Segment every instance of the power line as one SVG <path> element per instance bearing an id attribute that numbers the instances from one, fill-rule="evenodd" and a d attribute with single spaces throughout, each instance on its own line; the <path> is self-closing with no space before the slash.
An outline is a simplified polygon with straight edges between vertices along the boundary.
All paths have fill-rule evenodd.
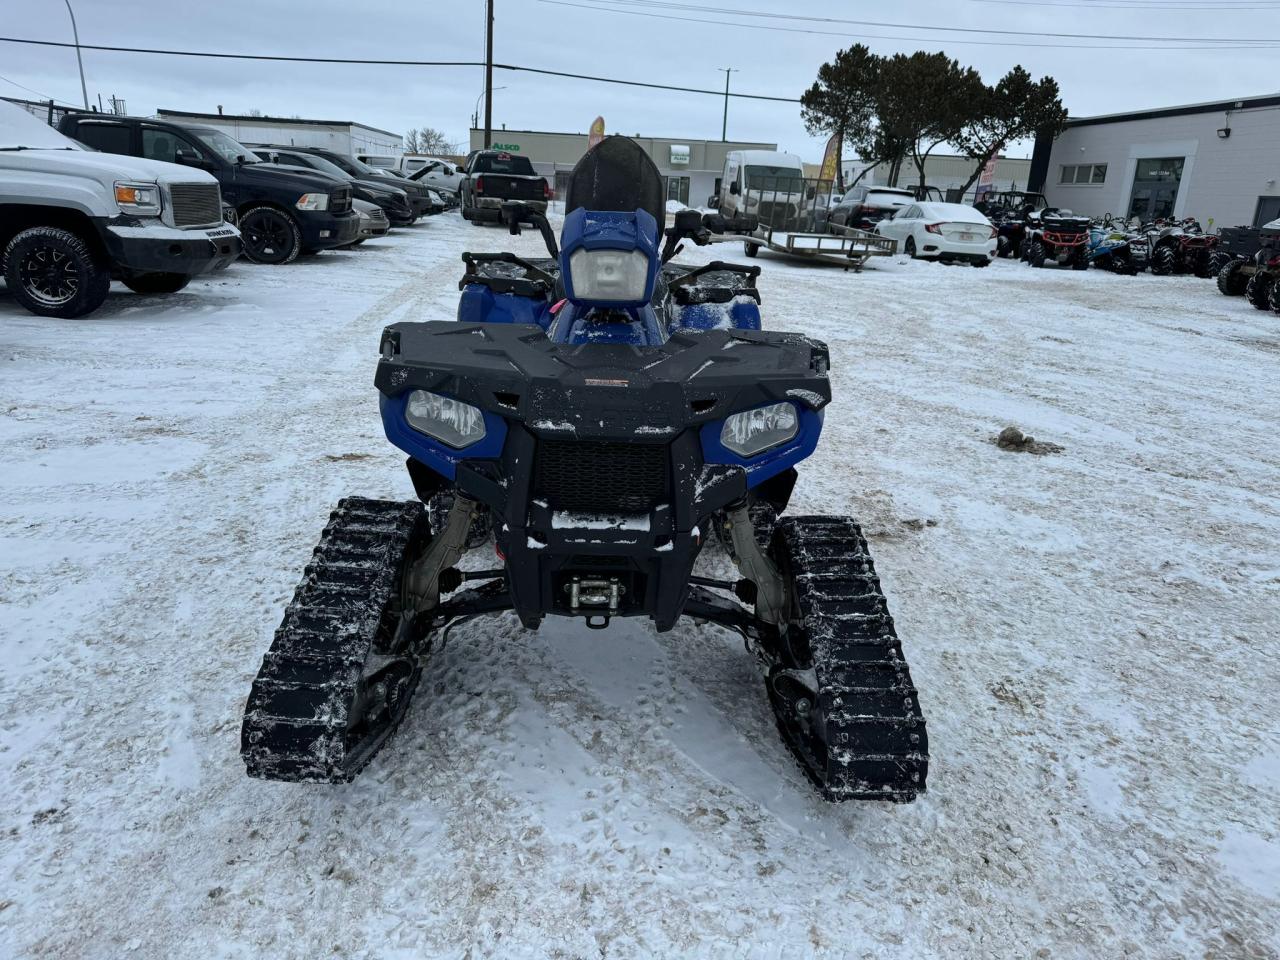
<path id="1" fill-rule="evenodd" d="M 33 93 L 48 101 L 57 101 L 57 98 L 25 86 L 4 76 L 0 76 L 0 81 L 4 81 L 29 93 Z"/>
<path id="2" fill-rule="evenodd" d="M 600 9 L 631 6 L 647 9 L 666 9 L 686 12 L 740 16 L 786 21 L 791 21 L 950 33 L 1054 38 L 1059 39 L 1128 41 L 1178 43 L 1255 44 L 1260 42 L 1253 38 L 1168 37 L 1154 36 L 1097 34 L 1082 34 L 1042 31 L 1028 31 L 991 28 L 953 27 L 773 13 L 736 8 L 716 7 L 680 2 L 665 2 L 661 0 L 595 0 Z"/>
<path id="3" fill-rule="evenodd" d="M 614 13 L 680 22 L 728 26 L 737 28 L 813 35 L 827 37 L 847 37 L 870 41 L 894 40 L 920 44 L 943 43 L 941 38 L 841 32 L 828 29 L 812 29 L 748 23 L 718 19 L 695 18 L 633 10 L 617 9 L 566 0 L 538 0 L 545 4 L 572 7 L 606 13 Z M 1042 48 L 1076 50 L 1143 50 L 1166 51 L 1201 50 L 1262 50 L 1271 49 L 1280 44 L 1274 41 L 1255 41 L 1250 46 L 1234 47 L 1221 45 L 1213 46 L 1197 46 L 1157 44 L 1131 45 L 1119 44 L 1031 43 L 1020 41 L 968 40 L 949 37 L 944 41 L 949 45 L 973 45 L 1024 48 Z M 922 27 L 914 29 L 927 30 L 931 28 Z"/>
<path id="4" fill-rule="evenodd" d="M 393 60 L 290 56 L 267 54 L 247 54 L 81 44 L 82 49 L 110 52 L 185 57 L 263 61 L 337 64 L 457 67 L 484 67 L 484 61 L 439 61 Z M 494 62 L 494 69 L 589 81 L 720 97 L 724 96 L 723 91 L 598 76 Z M 778 102 L 799 103 L 798 98 L 734 92 L 728 95 L 736 98 Z M 0 37 L 0 42 L 57 47 L 75 47 L 70 43 L 7 37 Z"/>

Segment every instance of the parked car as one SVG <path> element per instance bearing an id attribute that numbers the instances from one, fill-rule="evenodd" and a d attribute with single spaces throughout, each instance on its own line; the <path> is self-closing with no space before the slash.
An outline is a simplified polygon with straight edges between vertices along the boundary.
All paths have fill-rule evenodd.
<path id="1" fill-rule="evenodd" d="M 160 162 L 98 154 L 81 146 L 15 105 L 0 102 L 0 267 L 10 294 L 29 311 L 44 317 L 72 318 L 86 315 L 104 303 L 113 277 L 143 295 L 181 291 L 193 276 L 225 268 L 241 254 L 238 228 L 224 221 L 218 183 L 206 173 Z"/>
<path id="2" fill-rule="evenodd" d="M 506 201 L 521 201 L 540 212 L 545 212 L 551 193 L 550 185 L 545 178 L 535 173 L 529 158 L 495 150 L 478 150 L 469 155 L 459 192 L 463 218 L 475 222 L 499 222 L 501 204 Z"/>
<path id="3" fill-rule="evenodd" d="M 353 198 L 377 205 L 383 210 L 387 218 L 392 224 L 405 226 L 413 224 L 416 217 L 406 191 L 398 188 L 393 184 L 376 177 L 357 179 L 325 158 L 302 151 L 293 152 L 290 148 L 271 145 L 253 145 L 255 155 L 264 161 L 307 170 L 312 170 L 348 183 L 352 190 Z"/>
<path id="4" fill-rule="evenodd" d="M 159 120 L 90 113 L 67 113 L 58 126 L 62 133 L 103 152 L 175 163 L 211 174 L 221 187 L 222 198 L 236 208 L 245 257 L 255 263 L 280 264 L 291 262 L 304 252 L 312 252 L 348 245 L 357 235 L 359 220 L 351 208 L 351 186 L 322 174 L 262 163 L 251 150 L 217 128 Z"/>
<path id="5" fill-rule="evenodd" d="M 966 262 L 984 268 L 996 257 L 996 231 L 989 219 L 972 207 L 964 204 L 925 202 L 912 202 L 897 211 L 892 218 L 879 221 L 873 230 L 876 234 L 894 239 L 900 251 L 913 258 L 927 258 L 947 262 L 953 261 Z"/>
<path id="6" fill-rule="evenodd" d="M 356 239 L 347 248 L 358 246 L 368 239 L 385 236 L 391 227 L 390 222 L 382 208 L 375 204 L 359 199 L 353 199 L 353 207 L 360 220 L 359 232 Z"/>
<path id="7" fill-rule="evenodd" d="M 830 211 L 829 222 L 839 226 L 868 231 L 873 230 L 876 224 L 912 203 L 915 198 L 913 191 L 899 188 L 858 185 L 850 188 Z"/>
<path id="8" fill-rule="evenodd" d="M 293 147 L 293 152 L 303 152 L 324 158 L 340 168 L 353 177 L 360 180 L 376 180 L 375 170 L 359 161 L 355 156 L 315 147 Z M 415 219 L 426 214 L 430 203 L 427 197 L 427 188 L 413 183 L 406 182 L 398 185 L 407 195 Z"/>

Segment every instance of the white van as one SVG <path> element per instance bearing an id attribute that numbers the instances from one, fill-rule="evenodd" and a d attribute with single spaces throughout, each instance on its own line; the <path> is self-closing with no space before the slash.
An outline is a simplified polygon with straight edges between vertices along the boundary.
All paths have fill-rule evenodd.
<path id="1" fill-rule="evenodd" d="M 709 202 L 723 215 L 731 216 L 739 214 L 754 215 L 776 227 L 796 218 L 805 204 L 804 166 L 799 156 L 775 151 L 746 150 L 728 152 L 722 175 L 719 195 Z"/>

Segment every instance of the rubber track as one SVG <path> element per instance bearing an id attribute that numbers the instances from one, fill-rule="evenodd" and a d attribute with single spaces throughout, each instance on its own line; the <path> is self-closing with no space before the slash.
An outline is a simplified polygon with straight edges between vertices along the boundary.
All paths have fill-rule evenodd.
<path id="1" fill-rule="evenodd" d="M 249 775 L 265 779 L 306 782 L 347 782 L 353 778 L 383 745 L 403 714 L 403 707 L 392 717 L 380 716 L 372 723 L 347 723 L 360 694 L 366 663 L 396 630 L 400 572 L 406 549 L 423 519 L 421 503 L 348 498 L 341 501 L 330 517 L 255 679 L 247 702 L 242 733 L 242 753 Z M 418 675 L 416 668 L 402 702 L 407 702 Z"/>
<path id="2" fill-rule="evenodd" d="M 783 517 L 778 524 L 775 546 L 794 578 L 794 590 L 818 683 L 818 702 L 826 719 L 828 749 L 814 749 L 795 723 L 779 718 L 780 733 L 826 800 L 885 800 L 908 803 L 925 790 L 928 761 L 927 734 L 917 695 L 864 537 L 854 521 L 840 517 Z"/>

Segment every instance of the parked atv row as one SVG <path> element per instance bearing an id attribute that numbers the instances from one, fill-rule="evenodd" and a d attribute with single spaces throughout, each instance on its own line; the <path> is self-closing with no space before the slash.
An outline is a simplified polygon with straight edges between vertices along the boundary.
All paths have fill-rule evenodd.
<path id="1" fill-rule="evenodd" d="M 1255 240 L 1258 248 L 1251 256 L 1243 255 L 1231 256 L 1222 264 L 1216 276 L 1217 288 L 1226 296 L 1244 296 L 1251 305 L 1260 310 L 1271 310 L 1280 315 L 1280 219 L 1267 224 L 1255 231 L 1253 237 L 1243 238 L 1250 247 Z"/>

